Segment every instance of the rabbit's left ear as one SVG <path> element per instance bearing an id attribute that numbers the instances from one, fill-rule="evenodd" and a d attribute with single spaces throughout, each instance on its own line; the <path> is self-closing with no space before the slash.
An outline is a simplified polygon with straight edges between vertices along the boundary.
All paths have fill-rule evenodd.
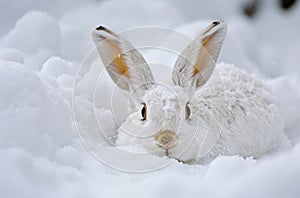
<path id="1" fill-rule="evenodd" d="M 186 47 L 178 58 L 175 64 L 173 72 L 173 81 L 175 85 L 178 85 L 184 88 L 196 88 L 201 86 L 207 82 L 212 73 L 214 69 L 226 34 L 227 26 L 224 22 L 220 21 L 215 21 L 209 26 Z"/>
<path id="2" fill-rule="evenodd" d="M 138 88 L 144 90 L 146 90 L 150 88 L 154 80 L 152 73 L 149 66 L 146 62 L 143 57 L 128 41 L 117 34 L 102 26 L 99 26 L 91 31 L 91 36 L 94 43 L 105 67 L 108 73 L 116 85 L 120 88 L 128 92 L 132 92 Z"/>

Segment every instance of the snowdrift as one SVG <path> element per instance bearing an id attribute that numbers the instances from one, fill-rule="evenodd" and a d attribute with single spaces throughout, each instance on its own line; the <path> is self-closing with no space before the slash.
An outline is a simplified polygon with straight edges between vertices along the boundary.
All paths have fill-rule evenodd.
<path id="1" fill-rule="evenodd" d="M 296 25 L 300 16 L 299 1 L 289 13 L 284 13 L 269 1 L 264 1 L 261 12 L 253 19 L 246 19 L 239 11 L 241 3 L 236 0 L 231 0 L 232 4 L 213 1 L 202 6 L 195 0 L 193 5 L 200 8 L 196 10 L 189 7 L 182 9 L 182 1 L 153 1 L 142 2 L 134 0 L 126 2 L 111 1 L 88 1 L 84 4 L 79 2 L 70 5 L 70 1 L 60 4 L 57 0 L 42 6 L 38 1 L 33 1 L 21 9 L 8 12 L 13 5 L 9 2 L 4 3 L 0 13 L 5 13 L 8 21 L 1 29 L 0 34 L 0 162 L 0 192 L 2 197 L 145 197 L 298 197 L 300 193 L 300 113 L 300 95 L 299 42 L 300 27 Z M 85 71 L 86 76 L 81 76 L 76 99 L 72 98 L 76 74 L 85 56 L 93 49 L 89 34 L 91 28 L 103 24 L 118 31 L 138 26 L 152 25 L 173 28 L 191 36 L 197 33 L 214 18 L 220 18 L 228 22 L 229 29 L 220 60 L 245 69 L 266 82 L 277 98 L 281 113 L 285 122 L 285 131 L 293 145 L 291 150 L 266 156 L 260 160 L 242 158 L 237 156 L 220 156 L 208 165 L 186 165 L 173 160 L 168 160 L 169 166 L 152 172 L 137 174 L 132 174 L 118 171 L 99 162 L 85 147 L 77 132 L 72 105 L 72 100 L 82 105 L 76 110 L 87 132 L 94 134 L 94 141 L 90 142 L 97 151 L 99 145 L 107 145 L 95 124 L 99 120 L 110 138 L 114 138 L 115 121 L 121 121 L 126 117 L 127 108 L 116 109 L 118 116 L 114 121 L 109 99 L 102 97 L 101 93 L 112 94 L 113 84 L 105 73 L 102 83 L 97 86 L 95 96 L 91 94 L 98 76 L 103 70 L 99 59 L 94 54 L 89 71 Z M 145 56 L 147 60 L 161 60 L 162 57 L 146 52 Z M 126 100 L 120 100 L 119 106 L 126 107 Z M 105 153 L 109 156 L 115 150 L 109 150 Z M 122 97 L 117 91 L 113 97 Z M 96 121 L 93 110 L 96 105 Z M 224 6 L 228 7 L 228 11 L 222 11 Z M 214 11 L 208 12 L 212 7 Z"/>

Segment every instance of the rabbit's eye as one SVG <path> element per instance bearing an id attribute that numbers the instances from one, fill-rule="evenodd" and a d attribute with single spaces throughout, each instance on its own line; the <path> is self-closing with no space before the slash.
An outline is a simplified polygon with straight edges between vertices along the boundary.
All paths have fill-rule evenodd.
<path id="1" fill-rule="evenodd" d="M 189 119 L 189 118 L 191 114 L 191 110 L 189 104 L 190 103 L 187 103 L 185 109 L 185 118 L 188 119 Z"/>
<path id="2" fill-rule="evenodd" d="M 147 116 L 147 108 L 145 103 L 141 103 L 143 104 L 143 108 L 142 108 L 141 112 L 142 120 L 141 118 L 142 121 L 146 120 Z"/>

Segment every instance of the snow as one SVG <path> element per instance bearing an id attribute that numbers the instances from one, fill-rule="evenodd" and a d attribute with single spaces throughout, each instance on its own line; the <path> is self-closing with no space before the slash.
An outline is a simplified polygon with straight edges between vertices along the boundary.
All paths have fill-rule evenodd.
<path id="1" fill-rule="evenodd" d="M 45 13 L 35 11 L 31 11 L 26 14 L 20 19 L 17 22 L 14 28 L 9 32 L 4 40 L 4 44 L 13 48 L 16 48 L 24 52 L 29 53 L 37 52 L 36 51 L 41 48 L 47 49 L 55 51 L 59 51 L 61 42 L 60 41 L 60 29 L 57 23 L 52 17 Z"/>
<path id="2" fill-rule="evenodd" d="M 72 62 L 68 62 L 59 57 L 52 56 L 45 62 L 42 68 L 41 72 L 52 76 L 53 77 L 58 77 L 64 74 L 65 75 L 69 74 L 70 75 L 74 74 L 76 72 L 73 72 L 75 66 L 74 65 Z"/>
<path id="3" fill-rule="evenodd" d="M 19 51 L 15 49 L 9 48 L 1 48 L 0 51 L 0 60 L 12 61 L 15 62 L 23 64 L 24 63 L 24 59 L 22 53 Z"/>
<path id="4" fill-rule="evenodd" d="M 298 197 L 300 193 L 300 113 L 300 98 L 299 39 L 300 29 L 297 25 L 300 13 L 299 1 L 288 13 L 280 10 L 275 2 L 267 0 L 263 1 L 257 15 L 250 19 L 245 17 L 240 10 L 246 1 L 221 1 L 201 2 L 194 0 L 189 2 L 164 0 L 160 1 L 119 1 L 115 0 L 103 1 L 57 1 L 42 2 L 35 0 L 23 1 L 0 2 L 0 93 L 0 197 L 156 197 Z M 285 125 L 285 131 L 293 145 L 290 150 L 271 154 L 259 159 L 244 159 L 238 156 L 220 156 L 209 164 L 203 165 L 193 165 L 183 164 L 173 160 L 151 156 L 141 156 L 145 163 L 135 164 L 135 160 L 124 160 L 123 166 L 133 170 L 149 165 L 164 163 L 168 165 L 154 171 L 136 174 L 116 170 L 99 162 L 101 154 L 113 163 L 122 163 L 122 151 L 141 152 L 138 148 L 110 148 L 103 140 L 103 135 L 114 138 L 115 123 L 122 122 L 128 113 L 128 102 L 103 71 L 95 53 L 88 54 L 93 48 L 90 36 L 90 29 L 100 24 L 105 25 L 118 32 L 138 26 L 159 26 L 171 28 L 191 36 L 195 35 L 213 19 L 222 19 L 228 23 L 229 29 L 221 54 L 220 61 L 227 62 L 247 70 L 258 78 L 265 80 L 276 97 Z M 158 55 L 146 50 L 145 55 L 147 60 L 167 62 L 165 53 Z M 161 76 L 170 70 L 165 68 L 163 73 L 153 72 Z M 112 97 L 112 101 L 103 95 L 103 91 Z M 77 87 L 73 100 L 72 94 L 75 83 Z M 77 71 L 84 63 L 90 66 Z M 99 132 L 98 121 L 103 128 Z M 87 132 L 78 134 L 77 129 Z M 99 74 L 105 76 L 100 79 Z M 86 147 L 94 149 L 88 151 Z"/>

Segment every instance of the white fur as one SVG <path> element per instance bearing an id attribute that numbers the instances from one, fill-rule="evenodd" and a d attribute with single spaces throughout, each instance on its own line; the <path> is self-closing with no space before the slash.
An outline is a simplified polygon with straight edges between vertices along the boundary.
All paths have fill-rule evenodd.
<path id="1" fill-rule="evenodd" d="M 187 62 L 180 56 L 176 62 L 173 74 L 173 84 L 165 85 L 152 83 L 152 73 L 150 80 L 141 79 L 139 83 L 148 85 L 142 90 L 143 95 L 136 98 L 136 102 L 132 106 L 133 112 L 118 129 L 117 146 L 124 146 L 136 145 L 145 149 L 150 153 L 160 156 L 166 156 L 166 151 L 157 144 L 155 140 L 156 135 L 165 130 L 176 132 L 176 145 L 168 150 L 168 156 L 184 162 L 196 162 L 201 163 L 209 161 L 219 155 L 239 155 L 245 157 L 259 157 L 274 150 L 288 146 L 289 142 L 283 131 L 283 124 L 277 107 L 270 91 L 264 84 L 244 71 L 228 64 L 221 63 L 216 66 L 212 61 L 216 61 L 227 29 L 226 24 L 222 22 L 214 23 L 202 32 L 199 37 L 182 52 L 183 56 L 189 56 L 189 51 L 205 50 L 207 52 L 198 54 L 203 61 L 203 73 L 193 74 L 193 63 Z M 144 102 L 147 106 L 147 120 L 141 120 L 141 111 Z M 191 116 L 186 120 L 185 111 L 187 102 L 191 110 Z M 213 35 L 206 46 L 197 45 L 210 35 Z M 130 86 L 136 86 L 136 79 L 132 84 L 130 74 L 125 81 Z M 140 68 L 143 75 L 151 71 L 147 65 Z M 105 35 L 93 30 L 93 35 L 100 36 Z M 199 60 L 195 52 L 192 61 Z M 110 73 L 113 79 L 119 74 Z M 99 54 L 106 54 L 98 47 Z M 118 42 L 125 43 L 121 37 Z M 105 30 L 108 34 L 111 31 Z"/>
<path id="2" fill-rule="evenodd" d="M 210 160 L 219 155 L 239 155 L 245 157 L 259 157 L 264 154 L 282 147 L 288 146 L 289 142 L 283 131 L 283 126 L 278 109 L 269 89 L 262 83 L 250 76 L 246 72 L 231 65 L 222 63 L 218 64 L 210 79 L 205 86 L 198 90 L 190 100 L 190 104 L 192 113 L 190 120 L 180 119 L 180 116 L 184 116 L 182 112 L 185 103 L 188 99 L 183 90 L 179 86 L 170 85 L 170 90 L 160 86 L 159 85 L 146 93 L 143 100 L 148 106 L 148 115 L 149 119 L 146 124 L 140 120 L 140 111 L 133 113 L 129 117 L 120 127 L 118 133 L 117 144 L 122 146 L 135 145 L 139 145 L 146 149 L 150 152 L 162 156 L 166 153 L 155 143 L 153 135 L 162 128 L 177 131 L 178 135 L 178 143 L 169 152 L 171 157 L 184 161 L 195 160 L 199 162 Z M 191 140 L 192 142 L 183 155 L 180 154 L 183 153 Z M 201 149 L 200 148 L 206 137 L 206 141 Z M 142 135 L 146 136 L 142 138 L 138 137 Z"/>

